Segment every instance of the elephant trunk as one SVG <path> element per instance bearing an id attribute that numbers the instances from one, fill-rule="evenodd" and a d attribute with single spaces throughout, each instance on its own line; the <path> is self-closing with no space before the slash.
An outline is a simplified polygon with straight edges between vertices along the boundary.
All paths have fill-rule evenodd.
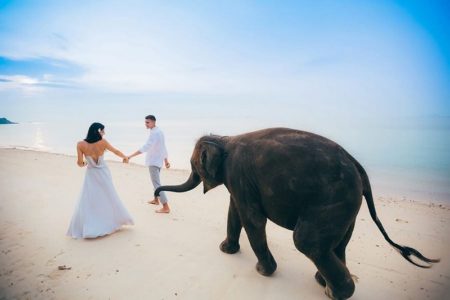
<path id="1" fill-rule="evenodd" d="M 166 186 L 161 186 L 156 189 L 153 196 L 158 197 L 160 193 L 160 192 L 164 191 L 179 192 L 184 192 L 189 191 L 193 189 L 199 185 L 201 181 L 199 175 L 193 172 L 192 172 L 186 182 L 180 185 Z"/>

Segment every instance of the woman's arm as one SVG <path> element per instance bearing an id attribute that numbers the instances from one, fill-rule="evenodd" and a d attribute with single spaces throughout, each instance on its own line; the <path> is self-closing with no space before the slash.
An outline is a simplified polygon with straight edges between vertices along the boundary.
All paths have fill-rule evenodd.
<path id="1" fill-rule="evenodd" d="M 127 158 L 122 152 L 115 148 L 110 144 L 109 143 L 109 142 L 104 139 L 103 140 L 105 144 L 106 149 L 110 151 L 116 155 L 124 159 L 128 159 Z"/>
<path id="2" fill-rule="evenodd" d="M 77 165 L 80 167 L 84 167 L 86 164 L 83 158 L 83 153 L 81 149 L 81 145 L 80 141 L 77 145 Z"/>

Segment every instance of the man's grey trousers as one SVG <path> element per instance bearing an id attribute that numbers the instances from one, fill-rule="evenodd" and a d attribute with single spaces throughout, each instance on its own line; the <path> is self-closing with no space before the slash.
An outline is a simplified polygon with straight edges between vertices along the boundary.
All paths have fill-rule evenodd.
<path id="1" fill-rule="evenodd" d="M 156 166 L 149 166 L 149 171 L 151 179 L 154 189 L 155 190 L 159 187 L 161 186 L 160 177 L 160 168 Z M 161 192 L 159 198 L 161 203 L 164 204 L 168 202 L 167 196 L 166 196 L 165 192 Z"/>

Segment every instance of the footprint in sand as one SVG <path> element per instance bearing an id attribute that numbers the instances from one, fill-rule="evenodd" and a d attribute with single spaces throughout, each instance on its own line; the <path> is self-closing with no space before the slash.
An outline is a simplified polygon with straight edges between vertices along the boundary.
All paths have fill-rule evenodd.
<path id="1" fill-rule="evenodd" d="M 410 223 L 406 220 L 398 219 L 399 218 L 395 219 L 396 222 L 403 223 Z"/>

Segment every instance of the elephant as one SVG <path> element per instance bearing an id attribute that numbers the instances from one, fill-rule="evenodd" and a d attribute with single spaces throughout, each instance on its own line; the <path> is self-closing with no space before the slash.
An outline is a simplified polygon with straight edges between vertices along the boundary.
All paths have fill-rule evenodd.
<path id="1" fill-rule="evenodd" d="M 313 133 L 286 128 L 269 128 L 234 136 L 209 135 L 201 137 L 196 143 L 191 159 L 191 174 L 185 183 L 178 185 L 161 186 L 155 190 L 155 198 L 161 191 L 184 192 L 194 189 L 203 181 L 203 192 L 205 193 L 221 184 L 225 185 L 230 194 L 226 238 L 220 245 L 220 250 L 229 254 L 237 253 L 240 248 L 239 239 L 242 228 L 246 231 L 250 244 L 257 258 L 256 270 L 262 275 L 269 276 L 276 270 L 277 264 L 268 247 L 265 228 L 268 219 L 280 226 L 292 231 L 295 247 L 312 261 L 318 269 L 315 275 L 316 281 L 325 288 L 326 295 L 332 299 L 347 299 L 353 295 L 355 287 L 352 277 L 346 265 L 346 247 L 350 240 L 364 195 L 371 216 L 387 242 L 397 250 L 407 260 L 417 266 L 427 268 L 441 260 L 427 258 L 413 248 L 399 245 L 391 240 L 377 216 L 368 176 L 362 166 L 342 147 L 329 139 Z M 412 256 L 427 264 L 420 264 L 412 260 Z"/>

